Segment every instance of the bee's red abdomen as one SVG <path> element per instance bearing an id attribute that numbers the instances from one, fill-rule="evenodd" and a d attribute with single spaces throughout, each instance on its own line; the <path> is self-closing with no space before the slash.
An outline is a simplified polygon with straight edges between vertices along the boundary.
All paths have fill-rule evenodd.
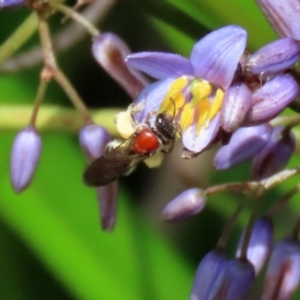
<path id="1" fill-rule="evenodd" d="M 135 139 L 135 141 L 133 145 L 133 149 L 136 153 L 141 154 L 145 154 L 150 153 L 157 150 L 160 146 L 160 142 L 158 137 L 154 131 L 148 128 L 143 128 L 138 134 Z"/>

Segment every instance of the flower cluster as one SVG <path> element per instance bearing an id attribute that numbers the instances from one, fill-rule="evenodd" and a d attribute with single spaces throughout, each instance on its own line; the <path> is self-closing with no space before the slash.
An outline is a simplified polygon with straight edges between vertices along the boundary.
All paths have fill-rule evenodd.
<path id="1" fill-rule="evenodd" d="M 198 187 L 190 188 L 179 195 L 162 210 L 162 218 L 168 222 L 180 221 L 197 214 L 203 210 L 210 195 L 226 190 L 250 194 L 256 199 L 266 190 L 300 172 L 300 167 L 282 172 L 296 148 L 296 139 L 292 131 L 293 127 L 300 124 L 300 117 L 291 122 L 287 116 L 281 123 L 277 117 L 300 96 L 298 62 L 300 57 L 299 28 L 300 13 L 298 0 L 256 0 L 280 37 L 252 54 L 247 51 L 247 31 L 238 25 L 229 25 L 211 32 L 194 44 L 189 59 L 174 53 L 151 52 L 131 53 L 126 44 L 116 35 L 109 33 L 100 33 L 93 27 L 88 29 L 93 36 L 92 53 L 97 61 L 126 91 L 134 100 L 127 110 L 118 114 L 114 120 L 123 141 L 112 141 L 107 129 L 94 123 L 85 106 L 58 66 L 54 57 L 46 23 L 47 9 L 42 11 L 37 7 L 42 45 L 46 54 L 44 66 L 33 112 L 28 126 L 17 135 L 13 144 L 11 159 L 11 182 L 15 191 L 20 192 L 28 186 L 32 179 L 39 160 L 41 149 L 41 139 L 35 127 L 37 113 L 49 80 L 54 79 L 60 84 L 83 117 L 84 123 L 79 133 L 79 141 L 89 166 L 84 173 L 84 180 L 87 185 L 96 187 L 99 201 L 102 229 L 111 231 L 115 225 L 117 206 L 117 180 L 119 176 L 130 173 L 140 161 L 144 161 L 151 166 L 159 165 L 164 154 L 172 152 L 176 140 L 182 139 L 182 158 L 193 159 L 214 145 L 219 146 L 212 162 L 217 170 L 227 169 L 246 160 L 252 160 L 250 181 L 231 183 L 209 187 L 203 190 Z M 274 244 L 272 217 L 300 188 L 296 187 L 264 213 L 259 213 L 257 199 L 253 209 L 253 213 L 237 247 L 235 257 L 229 260 L 225 253 L 228 236 L 241 210 L 240 206 L 228 223 L 216 247 L 203 258 L 197 270 L 190 300 L 211 299 L 245 299 L 253 282 L 269 258 L 262 295 L 262 299 L 290 299 L 300 281 L 300 243 L 298 239 L 299 223 L 295 227 L 293 234 Z M 34 7 L 34 1 L 0 0 L 0 8 L 7 8 L 27 4 Z M 52 3 L 54 9 L 66 12 L 66 7 Z M 158 81 L 150 83 L 145 74 Z M 80 18 L 73 11 L 68 17 Z"/>

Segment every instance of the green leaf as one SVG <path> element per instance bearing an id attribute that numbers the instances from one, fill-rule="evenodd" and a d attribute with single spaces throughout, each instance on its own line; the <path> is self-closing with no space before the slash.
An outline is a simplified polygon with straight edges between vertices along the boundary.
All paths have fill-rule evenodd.
<path id="1" fill-rule="evenodd" d="M 192 278 L 192 272 L 186 264 L 167 242 L 159 238 L 129 203 L 128 197 L 121 192 L 117 227 L 114 233 L 108 233 L 100 231 L 98 211 L 94 190 L 84 187 L 81 181 L 82 171 L 84 167 L 83 155 L 79 151 L 77 143 L 61 135 L 48 135 L 43 137 L 44 142 L 41 162 L 34 180 L 29 188 L 22 195 L 15 195 L 10 187 L 8 177 L 8 163 L 9 142 L 13 138 L 1 135 L 0 140 L 3 147 L 0 162 L 1 167 L 0 194 L 0 212 L 2 217 L 20 236 L 33 250 L 43 262 L 63 283 L 78 299 L 147 299 L 146 295 L 156 295 L 152 299 L 187 299 Z"/>

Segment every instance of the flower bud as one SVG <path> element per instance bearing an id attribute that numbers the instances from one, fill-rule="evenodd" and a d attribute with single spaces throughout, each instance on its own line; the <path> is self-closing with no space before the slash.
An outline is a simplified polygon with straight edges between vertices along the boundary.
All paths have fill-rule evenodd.
<path id="1" fill-rule="evenodd" d="M 103 155 L 107 144 L 111 139 L 110 135 L 107 130 L 107 129 L 103 127 L 96 124 L 85 125 L 80 131 L 79 134 L 79 141 L 82 148 L 87 158 L 92 161 L 93 160 Z"/>
<path id="2" fill-rule="evenodd" d="M 280 241 L 275 245 L 271 255 L 267 270 L 264 284 L 262 298 L 260 298 L 264 300 L 279 299 L 291 299 L 292 296 L 296 289 L 299 284 L 300 278 L 300 245 L 299 241 L 294 240 L 290 239 L 285 239 Z"/>
<path id="3" fill-rule="evenodd" d="M 229 145 L 222 146 L 217 152 L 214 158 L 214 164 L 217 169 L 226 169 L 231 167 L 243 161 L 253 157 L 255 155 L 265 146 L 269 139 L 272 131 L 272 127 L 267 124 L 257 126 L 240 128 L 232 135 Z"/>
<path id="4" fill-rule="evenodd" d="M 254 74 L 258 75 L 263 74 L 270 75 L 282 72 L 292 67 L 296 63 L 299 58 L 300 54 L 300 45 L 297 41 L 292 38 L 287 37 L 270 43 L 263 47 L 253 54 L 249 56 L 246 66 L 248 70 Z"/>
<path id="5" fill-rule="evenodd" d="M 255 271 L 253 266 L 250 262 L 246 260 L 237 259 L 233 259 L 228 262 L 226 276 L 223 283 L 223 292 L 224 290 L 223 298 L 219 299 L 238 300 L 243 300 L 247 299 L 247 295 L 252 283 L 254 282 L 255 276 Z"/>
<path id="6" fill-rule="evenodd" d="M 185 191 L 179 195 L 165 206 L 162 212 L 162 217 L 165 221 L 170 222 L 181 221 L 202 211 L 206 203 L 205 193 L 200 189 L 196 188 L 192 188 Z"/>
<path id="7" fill-rule="evenodd" d="M 260 180 L 270 176 L 281 170 L 285 167 L 294 151 L 296 146 L 295 141 L 295 137 L 291 131 L 288 131 L 281 127 L 277 127 L 272 130 L 271 137 L 264 148 L 254 157 L 252 164 L 252 178 L 256 180 Z"/>
<path id="8" fill-rule="evenodd" d="M 190 300 L 218 299 L 217 296 L 223 292 L 222 287 L 227 268 L 228 262 L 227 258 L 223 252 L 215 249 L 206 254 L 200 263 L 196 272 L 194 283 L 192 289 Z"/>
<path id="9" fill-rule="evenodd" d="M 298 96 L 299 92 L 299 87 L 296 81 L 291 75 L 287 74 L 278 75 L 271 80 L 267 82 L 260 88 L 254 91 L 252 95 L 253 101 L 253 106 L 248 112 L 246 117 L 245 124 L 250 125 L 259 124 L 267 122 L 271 120 L 275 117 L 282 111 Z"/>
<path id="10" fill-rule="evenodd" d="M 273 226 L 271 220 L 265 217 L 263 217 L 255 220 L 251 235 L 248 246 L 247 253 L 247 259 L 254 265 L 256 275 L 259 273 L 269 255 L 272 246 L 273 234 Z M 237 250 L 236 255 L 238 258 L 240 255 L 245 234 L 244 232 L 239 241 Z"/>
<path id="11" fill-rule="evenodd" d="M 127 66 L 124 60 L 127 55 L 131 53 L 127 45 L 117 36 L 111 33 L 103 33 L 96 37 L 93 42 L 92 48 L 92 52 L 94 57 L 97 61 L 110 76 L 116 80 L 129 95 L 131 98 L 135 99 L 136 97 L 145 86 L 147 83 L 146 79 L 137 71 L 135 71 Z"/>
<path id="12" fill-rule="evenodd" d="M 27 3 L 27 0 L 0 0 L 0 9 L 5 8 L 15 8 L 23 5 Z"/>
<path id="13" fill-rule="evenodd" d="M 221 126 L 225 132 L 234 132 L 242 124 L 247 113 L 252 103 L 252 94 L 246 84 L 242 83 L 233 84 L 226 92 L 224 99 L 221 110 L 221 120 L 220 118 Z"/>
<path id="14" fill-rule="evenodd" d="M 114 228 L 116 219 L 117 209 L 118 184 L 118 180 L 114 180 L 108 184 L 97 188 L 98 201 L 100 210 L 101 220 L 102 229 L 106 231 L 112 231 Z"/>
<path id="15" fill-rule="evenodd" d="M 36 130 L 32 126 L 28 126 L 28 127 L 19 132 L 16 137 L 13 143 L 11 155 L 11 182 L 15 192 L 19 193 L 27 187 L 30 183 L 32 179 L 38 163 L 40 155 L 41 149 L 41 139 L 39 135 Z"/>
<path id="16" fill-rule="evenodd" d="M 273 28 L 277 33 L 281 37 L 291 37 L 297 40 L 300 40 L 300 25 L 299 21 L 300 17 L 299 0 L 256 0 L 256 1 L 267 18 L 267 19 Z"/>

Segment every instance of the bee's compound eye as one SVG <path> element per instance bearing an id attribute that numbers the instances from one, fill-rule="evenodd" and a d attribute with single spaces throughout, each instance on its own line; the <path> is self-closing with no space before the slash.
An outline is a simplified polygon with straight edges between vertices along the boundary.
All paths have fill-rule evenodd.
<path id="1" fill-rule="evenodd" d="M 133 149 L 136 153 L 141 154 L 145 154 L 150 153 L 156 150 L 160 147 L 160 142 L 158 137 L 155 132 L 150 129 L 146 128 L 141 130 L 136 137 L 133 145 Z"/>

